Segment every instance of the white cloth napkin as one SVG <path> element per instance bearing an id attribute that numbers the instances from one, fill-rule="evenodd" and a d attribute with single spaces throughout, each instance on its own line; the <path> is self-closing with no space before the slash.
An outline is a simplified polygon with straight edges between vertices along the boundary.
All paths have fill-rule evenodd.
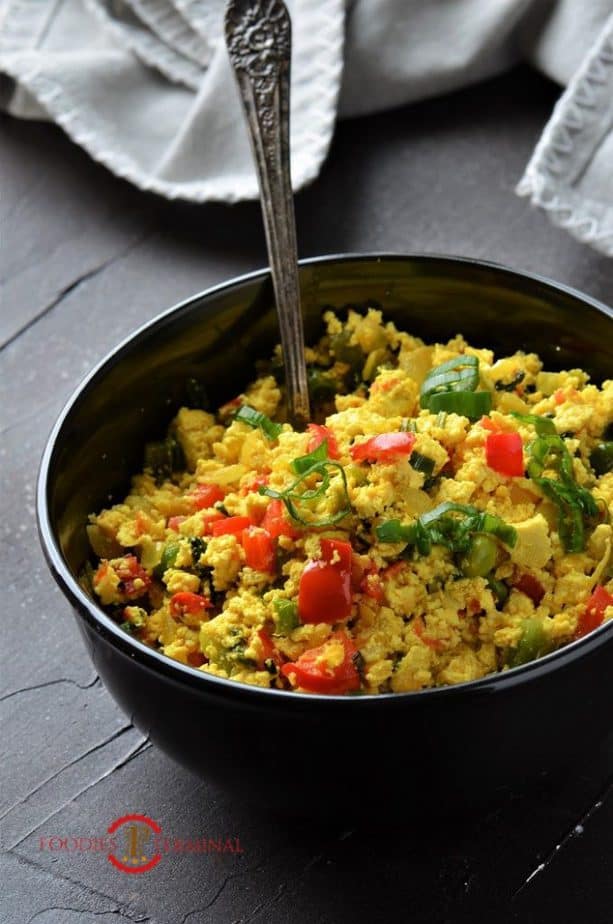
<path id="1" fill-rule="evenodd" d="M 613 0 L 288 0 L 293 26 L 291 147 L 293 182 L 297 189 L 316 177 L 327 154 L 336 118 L 364 114 L 450 91 L 503 71 L 524 57 L 566 87 L 517 189 L 576 237 L 613 256 Z M 13 81 L 5 95 L 7 110 L 16 117 L 53 119 L 96 160 L 140 187 L 174 199 L 236 201 L 258 195 L 244 122 L 221 34 L 225 0 L 0 0 L 0 71 Z"/>

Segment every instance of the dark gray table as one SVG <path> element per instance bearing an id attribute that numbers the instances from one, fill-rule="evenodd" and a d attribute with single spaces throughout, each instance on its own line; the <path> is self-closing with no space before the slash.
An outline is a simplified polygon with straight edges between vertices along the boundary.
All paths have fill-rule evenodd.
<path id="1" fill-rule="evenodd" d="M 325 829 L 281 822 L 252 805 L 240 804 L 188 774 L 147 743 L 120 712 L 93 673 L 69 610 L 41 560 L 34 522 L 35 473 L 46 436 L 64 400 L 92 365 L 135 327 L 187 295 L 266 262 L 257 204 L 197 207 L 144 196 L 94 164 L 54 127 L 2 118 L 2 382 L 2 625 L 0 817 L 3 847 L 0 921 L 57 924 L 126 920 L 176 924 L 203 922 L 370 921 L 396 917 L 417 922 L 478 920 L 497 910 L 499 920 L 609 922 L 613 896 L 613 799 L 609 789 L 613 768 L 613 747 L 585 757 L 585 768 L 564 784 L 518 795 L 486 815 L 430 827 Z M 558 93 L 557 88 L 526 70 L 457 95 L 340 126 L 321 178 L 297 197 L 300 255 L 359 250 L 434 251 L 482 257 L 551 276 L 610 301 L 613 263 L 578 244 L 513 195 L 513 189 Z M 238 836 L 244 853 L 166 857 L 152 872 L 132 877 L 113 869 L 103 853 L 47 850 L 48 837 L 101 836 L 116 817 L 132 812 L 145 812 L 174 835 Z"/>

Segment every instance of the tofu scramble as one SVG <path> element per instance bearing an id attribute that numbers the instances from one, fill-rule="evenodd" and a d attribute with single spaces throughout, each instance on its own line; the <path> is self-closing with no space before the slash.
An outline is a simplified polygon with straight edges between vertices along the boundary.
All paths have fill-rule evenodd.
<path id="1" fill-rule="evenodd" d="M 146 445 L 145 464 L 124 501 L 89 517 L 88 536 L 98 562 L 89 577 L 97 598 L 133 636 L 171 658 L 217 676 L 264 687 L 323 694 L 398 693 L 468 681 L 524 664 L 589 633 L 613 615 L 613 380 L 594 386 L 584 371 L 545 372 L 536 353 L 497 357 L 488 349 L 473 348 L 459 335 L 445 343 L 428 344 L 384 321 L 379 310 L 349 311 L 345 321 L 331 311 L 324 315 L 326 334 L 306 354 L 314 421 L 301 433 L 284 421 L 283 373 L 279 350 L 245 392 L 213 413 L 183 406 L 172 421 L 167 440 Z"/>

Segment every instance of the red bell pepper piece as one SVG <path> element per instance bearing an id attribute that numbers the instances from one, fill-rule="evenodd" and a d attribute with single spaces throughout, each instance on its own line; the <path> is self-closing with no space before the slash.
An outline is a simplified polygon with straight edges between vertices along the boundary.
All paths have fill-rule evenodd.
<path id="1" fill-rule="evenodd" d="M 291 675 L 295 676 L 294 684 L 310 692 L 337 695 L 360 690 L 360 677 L 355 664 L 355 657 L 358 651 L 351 639 L 343 632 L 335 632 L 331 638 L 342 642 L 344 650 L 344 659 L 339 665 L 332 667 L 326 664 L 325 659 L 327 643 L 307 651 L 294 662 L 286 663 L 281 669 L 281 673 L 291 681 Z"/>
<path id="2" fill-rule="evenodd" d="M 613 595 L 608 592 L 603 586 L 598 585 L 588 600 L 585 609 L 580 615 L 575 638 L 581 638 L 600 626 L 604 619 L 605 610 L 609 607 L 613 605 Z"/>
<path id="3" fill-rule="evenodd" d="M 199 594 L 187 591 L 182 591 L 174 594 L 171 598 L 169 607 L 171 615 L 175 618 L 179 618 L 187 613 L 194 615 L 202 614 L 206 610 L 212 607 L 210 599 Z"/>
<path id="4" fill-rule="evenodd" d="M 206 509 L 213 507 L 215 503 L 223 501 L 226 493 L 218 485 L 207 483 L 202 483 L 197 485 L 190 494 L 190 498 L 196 510 Z"/>
<path id="5" fill-rule="evenodd" d="M 214 537 L 230 534 L 234 535 L 240 539 L 243 531 L 253 525 L 253 520 L 247 516 L 230 516 L 216 521 L 211 524 L 211 532 Z"/>
<path id="6" fill-rule="evenodd" d="M 242 544 L 246 558 L 246 564 L 253 569 L 257 571 L 273 573 L 276 570 L 275 565 L 275 551 L 273 541 L 270 535 L 265 529 L 254 526 L 250 526 L 242 532 Z"/>
<path id="7" fill-rule="evenodd" d="M 380 603 L 386 603 L 385 591 L 380 577 L 376 570 L 369 570 L 364 576 L 359 586 L 362 593 Z"/>
<path id="8" fill-rule="evenodd" d="M 320 540 L 321 556 L 322 560 L 328 564 L 332 564 L 344 570 L 351 570 L 352 564 L 352 548 L 349 542 L 332 539 L 323 538 Z"/>
<path id="9" fill-rule="evenodd" d="M 264 662 L 268 660 L 272 660 L 279 666 L 281 662 L 281 657 L 271 638 L 265 630 L 261 629 L 256 631 L 260 642 L 262 654 L 260 661 L 261 668 L 264 668 Z"/>
<path id="10" fill-rule="evenodd" d="M 486 439 L 486 460 L 489 467 L 501 474 L 512 477 L 522 476 L 524 472 L 523 455 L 523 444 L 520 434 L 515 432 L 490 432 Z"/>
<path id="11" fill-rule="evenodd" d="M 382 579 L 394 579 L 399 574 L 407 568 L 407 563 L 404 561 L 397 561 L 383 570 L 382 575 Z"/>
<path id="12" fill-rule="evenodd" d="M 273 539 L 283 535 L 293 539 L 297 537 L 298 533 L 288 520 L 285 511 L 285 506 L 281 500 L 277 499 L 272 499 L 268 505 L 261 524 Z"/>
<path id="13" fill-rule="evenodd" d="M 416 438 L 413 432 L 391 432 L 381 434 L 351 447 L 350 453 L 354 461 L 368 461 L 372 462 L 389 461 L 400 455 L 408 455 L 412 452 Z"/>
<path id="14" fill-rule="evenodd" d="M 220 416 L 224 417 L 233 412 L 243 403 L 242 395 L 241 397 L 240 395 L 232 399 L 227 402 L 219 408 L 219 412 Z"/>
<path id="15" fill-rule="evenodd" d="M 170 517 L 167 524 L 169 529 L 178 532 L 180 524 L 185 521 L 188 517 L 179 515 Z"/>
<path id="16" fill-rule="evenodd" d="M 351 545 L 347 542 L 331 539 L 322 539 L 320 543 L 321 551 L 321 560 L 311 562 L 306 565 L 299 584 L 298 608 L 300 621 L 304 623 L 313 623 L 324 622 L 333 623 L 348 618 L 351 611 L 351 577 L 352 555 Z"/>
<path id="17" fill-rule="evenodd" d="M 201 652 L 196 651 L 190 652 L 187 656 L 187 663 L 191 666 L 197 668 L 208 662 L 207 659 Z"/>
<path id="18" fill-rule="evenodd" d="M 526 595 L 538 606 L 540 603 L 545 593 L 545 590 L 540 582 L 532 575 L 528 573 L 523 573 L 514 584 L 514 587 Z"/>
<path id="19" fill-rule="evenodd" d="M 317 623 L 321 622 L 334 623 L 348 618 L 351 611 L 351 572 L 320 561 L 314 561 L 307 564 L 302 574 L 299 587 L 298 606 L 299 616 L 302 623 Z"/>
<path id="20" fill-rule="evenodd" d="M 306 428 L 312 435 L 307 445 L 307 451 L 310 453 L 320 446 L 323 441 L 327 439 L 328 458 L 337 460 L 339 457 L 338 445 L 334 434 L 327 426 L 311 423 Z"/>
<path id="21" fill-rule="evenodd" d="M 203 521 L 203 534 L 207 535 L 211 533 L 213 524 L 214 524 L 228 518 L 219 510 L 213 510 L 204 516 Z"/>

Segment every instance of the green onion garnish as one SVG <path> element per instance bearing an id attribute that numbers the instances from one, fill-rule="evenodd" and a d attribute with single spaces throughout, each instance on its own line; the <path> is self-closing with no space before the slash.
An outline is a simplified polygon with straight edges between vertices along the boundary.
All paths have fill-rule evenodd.
<path id="1" fill-rule="evenodd" d="M 496 537 L 512 548 L 517 540 L 517 531 L 497 516 L 479 510 L 472 506 L 445 502 L 418 518 L 412 524 L 404 525 L 398 520 L 388 520 L 376 527 L 375 532 L 379 542 L 404 542 L 415 547 L 419 554 L 426 555 L 430 553 L 432 545 L 441 545 L 456 553 L 469 551 L 474 534 L 485 533 Z"/>
<path id="2" fill-rule="evenodd" d="M 268 416 L 248 405 L 242 405 L 237 411 L 234 416 L 235 420 L 242 422 L 255 429 L 259 428 L 269 440 L 276 440 L 282 431 L 282 425 L 271 420 Z"/>
<path id="3" fill-rule="evenodd" d="M 490 393 L 486 391 L 476 392 L 479 381 L 479 363 L 477 357 L 472 355 L 462 355 L 435 367 L 425 378 L 420 390 L 420 406 L 434 413 L 441 412 L 456 413 L 474 420 L 491 410 L 492 402 Z"/>
<path id="4" fill-rule="evenodd" d="M 416 471 L 424 473 L 427 476 L 431 476 L 435 466 L 435 462 L 430 458 L 421 454 L 415 450 L 412 453 L 409 460 L 411 467 Z"/>
<path id="5" fill-rule="evenodd" d="M 476 390 L 479 380 L 479 369 L 477 357 L 472 355 L 461 355 L 446 362 L 434 368 L 428 373 L 423 382 L 420 391 L 421 407 L 430 407 L 425 401 L 431 396 L 438 393 L 472 391 Z"/>
<path id="6" fill-rule="evenodd" d="M 428 409 L 434 413 L 442 411 L 453 413 L 467 417 L 473 421 L 490 412 L 492 407 L 492 398 L 490 392 L 486 391 L 473 392 L 469 391 L 462 392 L 451 391 L 433 394 L 428 400 Z"/>
<path id="7" fill-rule="evenodd" d="M 526 447 L 530 456 L 527 467 L 527 474 L 553 502 L 558 507 L 558 531 L 565 551 L 570 553 L 583 551 L 585 547 L 585 521 L 599 517 L 598 505 L 590 492 L 576 483 L 574 476 L 573 461 L 564 441 L 559 435 L 547 435 L 538 437 Z M 547 470 L 555 471 L 559 476 L 556 480 L 542 474 Z"/>
<path id="8" fill-rule="evenodd" d="M 341 464 L 330 460 L 316 462 L 300 474 L 299 478 L 283 491 L 278 491 L 267 486 L 260 486 L 258 490 L 260 494 L 283 501 L 290 517 L 296 522 L 304 526 L 315 528 L 331 526 L 345 518 L 351 511 L 345 472 Z M 319 520 L 309 520 L 304 518 L 298 510 L 297 505 L 309 504 L 313 501 L 325 495 L 331 485 L 331 474 L 339 473 L 341 478 L 344 498 L 344 506 L 337 513 Z M 312 475 L 317 475 L 321 480 L 317 487 L 301 491 L 296 490 Z"/>
<path id="9" fill-rule="evenodd" d="M 303 456 L 298 457 L 292 461 L 291 466 L 292 470 L 297 474 L 302 474 L 317 463 L 328 460 L 328 440 L 324 439 L 313 451 Z"/>

